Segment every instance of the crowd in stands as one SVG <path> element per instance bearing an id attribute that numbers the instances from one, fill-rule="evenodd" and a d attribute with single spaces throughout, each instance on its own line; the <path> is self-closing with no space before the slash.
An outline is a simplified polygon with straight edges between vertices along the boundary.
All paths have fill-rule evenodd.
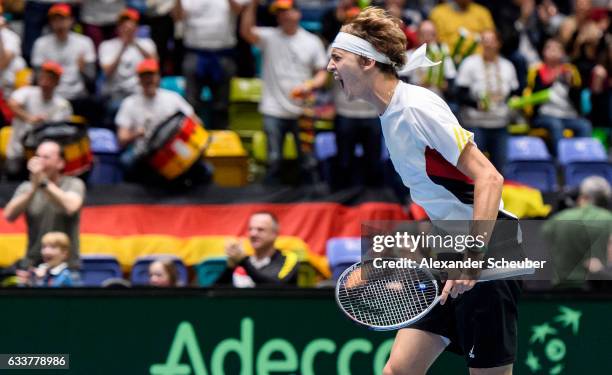
<path id="1" fill-rule="evenodd" d="M 288 132 L 300 140 L 298 121 L 312 96 L 329 100 L 335 109 L 334 128 L 337 146 L 336 174 L 339 188 L 354 184 L 355 146 L 359 144 L 364 164 L 361 183 L 380 184 L 381 135 L 376 111 L 366 103 L 349 101 L 326 72 L 327 48 L 344 22 L 356 16 L 365 4 L 381 6 L 403 20 L 408 54 L 423 43 L 428 43 L 428 56 L 442 64 L 399 76 L 410 83 L 425 86 L 442 95 L 465 127 L 474 132 L 476 141 L 500 170 L 504 168 L 509 124 L 526 124 L 544 130 L 550 151 L 555 156 L 558 141 L 571 129 L 573 136 L 590 136 L 593 127 L 607 129 L 611 126 L 609 78 L 612 56 L 608 2 L 595 0 L 419 1 L 392 0 L 317 2 L 302 0 L 234 0 L 80 1 L 28 0 L 22 9 L 10 2 L 1 23 L 0 62 L 2 80 L 4 125 L 14 128 L 4 167 L 5 176 L 18 180 L 24 177 L 25 167 L 19 143 L 27 129 L 46 122 L 67 121 L 73 114 L 83 116 L 90 127 L 106 127 L 116 132 L 122 148 L 127 151 L 137 138 L 146 137 L 175 111 L 195 116 L 208 129 L 232 129 L 228 116 L 231 80 L 238 76 L 259 76 L 263 86 L 259 106 L 267 142 L 267 183 L 279 183 L 284 138 Z M 185 101 L 161 89 L 144 88 L 159 84 L 159 77 L 183 76 Z M 509 105 L 517 96 L 544 95 L 543 101 Z M 23 71 L 29 67 L 35 72 L 31 87 L 21 91 Z M 137 121 L 127 119 L 128 112 L 144 114 Z M 59 81 L 54 84 L 43 72 L 52 73 Z M 302 147 L 297 147 L 298 160 L 303 162 Z"/>
<path id="2" fill-rule="evenodd" d="M 607 143 L 612 134 L 612 44 L 611 21 L 612 3 L 604 0 L 448 0 L 301 1 L 297 0 L 26 0 L 23 9 L 7 1 L 0 22 L 0 122 L 12 129 L 1 170 L 4 177 L 21 183 L 3 213 L 10 222 L 25 213 L 28 227 L 28 249 L 18 275 L 21 285 L 75 286 L 80 282 L 73 272 L 79 257 L 79 214 L 85 195 L 85 185 L 80 179 L 62 174 L 66 162 L 59 143 L 44 141 L 29 160 L 22 143 L 24 135 L 43 124 L 69 122 L 79 115 L 88 126 L 114 131 L 121 149 L 121 161 L 127 180 L 148 181 L 136 156 L 163 123 L 178 112 L 209 130 L 233 129 L 229 116 L 231 83 L 235 77 L 255 77 L 261 80 L 262 90 L 258 108 L 267 142 L 266 184 L 281 183 L 283 151 L 287 134 L 300 141 L 300 120 L 313 102 L 334 105 L 333 130 L 336 153 L 332 186 L 341 189 L 359 183 L 376 187 L 383 182 L 384 145 L 377 111 L 368 102 L 350 100 L 326 70 L 331 42 L 345 22 L 358 15 L 364 5 L 379 5 L 403 20 L 407 55 L 426 42 L 428 58 L 442 64 L 405 73 L 398 68 L 400 79 L 428 88 L 444 98 L 463 126 L 475 134 L 475 141 L 500 171 L 505 167 L 510 128 L 527 124 L 522 133 L 545 137 L 549 152 L 556 157 L 559 141 L 568 136 L 590 137 L 595 129 L 602 130 Z M 256 254 L 247 256 L 239 243 L 227 243 L 227 268 L 217 283 L 244 286 L 296 283 L 296 262 L 273 247 L 279 224 L 273 214 L 262 212 L 251 217 L 248 236 Z M 148 270 L 151 286 L 177 286 L 177 272 L 172 262 L 153 262 Z M 587 216 L 594 183 L 609 198 L 609 189 L 592 182 L 581 188 L 581 208 Z M 159 86 L 163 77 L 184 77 L 184 93 Z M 297 146 L 297 159 L 303 174 L 308 164 L 303 149 Z M 206 176 L 210 168 L 202 163 L 195 173 Z"/>

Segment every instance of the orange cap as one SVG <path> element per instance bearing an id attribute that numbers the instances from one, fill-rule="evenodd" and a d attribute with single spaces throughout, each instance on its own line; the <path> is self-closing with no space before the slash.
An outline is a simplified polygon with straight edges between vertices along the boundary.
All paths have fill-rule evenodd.
<path id="1" fill-rule="evenodd" d="M 140 15 L 138 11 L 134 9 L 130 8 L 126 8 L 119 14 L 118 19 L 120 21 L 125 19 L 129 19 L 137 23 L 138 23 L 140 19 Z"/>
<path id="2" fill-rule="evenodd" d="M 270 7 L 270 12 L 274 14 L 275 13 L 276 13 L 280 10 L 286 10 L 294 8 L 294 4 L 293 0 L 275 0 Z"/>
<path id="3" fill-rule="evenodd" d="M 70 17 L 72 16 L 72 12 L 71 7 L 67 4 L 63 3 L 59 3 L 54 5 L 49 9 L 48 14 L 49 17 L 53 16 L 58 15 L 65 17 Z"/>
<path id="4" fill-rule="evenodd" d="M 136 70 L 137 74 L 152 73 L 158 73 L 160 69 L 158 61 L 154 59 L 146 59 L 141 62 L 138 65 Z"/>
<path id="5" fill-rule="evenodd" d="M 44 71 L 50 72 L 55 74 L 59 77 L 63 74 L 63 70 L 62 66 L 58 63 L 54 61 L 50 60 L 46 60 L 41 66 L 41 70 Z"/>

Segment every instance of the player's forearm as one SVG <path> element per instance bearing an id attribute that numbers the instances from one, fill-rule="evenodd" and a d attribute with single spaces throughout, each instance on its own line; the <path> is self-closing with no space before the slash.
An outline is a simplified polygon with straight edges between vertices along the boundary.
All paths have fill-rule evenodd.
<path id="1" fill-rule="evenodd" d="M 474 195 L 475 195 L 473 217 L 474 220 L 496 220 L 499 208 L 503 186 L 503 177 L 496 171 L 494 170 L 487 173 L 475 180 Z"/>
<path id="2" fill-rule="evenodd" d="M 473 224 L 470 232 L 475 236 L 483 236 L 485 244 L 488 245 L 490 238 L 495 226 L 495 222 L 498 216 L 499 208 L 503 186 L 503 178 L 493 167 L 492 171 L 475 180 L 474 193 Z M 474 257 L 474 253 L 469 255 Z"/>

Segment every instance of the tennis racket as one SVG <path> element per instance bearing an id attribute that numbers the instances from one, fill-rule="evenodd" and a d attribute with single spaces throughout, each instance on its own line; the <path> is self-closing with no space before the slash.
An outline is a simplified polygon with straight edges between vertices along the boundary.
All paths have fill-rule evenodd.
<path id="1" fill-rule="evenodd" d="M 375 267 L 372 259 L 352 265 L 339 276 L 335 291 L 336 302 L 344 313 L 353 321 L 370 329 L 379 331 L 394 330 L 406 327 L 417 322 L 432 310 L 439 301 L 442 289 L 441 282 L 432 271 L 426 268 L 407 268 L 395 269 Z M 481 272 L 478 282 L 528 275 L 534 273 L 535 269 L 488 269 Z"/>

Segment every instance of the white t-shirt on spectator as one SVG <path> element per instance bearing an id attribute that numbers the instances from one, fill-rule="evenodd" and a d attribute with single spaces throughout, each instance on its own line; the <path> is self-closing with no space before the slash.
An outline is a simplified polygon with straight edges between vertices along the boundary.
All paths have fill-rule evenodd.
<path id="1" fill-rule="evenodd" d="M 293 35 L 287 35 L 280 28 L 270 27 L 259 27 L 256 32 L 259 38 L 258 46 L 262 49 L 263 63 L 263 71 L 262 75 L 263 85 L 262 99 L 258 109 L 262 114 L 280 118 L 291 119 L 299 117 L 303 111 L 299 101 L 292 99 L 290 95 L 291 91 L 297 86 L 312 78 L 316 71 L 326 68 L 327 58 L 323 44 L 317 36 L 301 28 Z"/>
<path id="2" fill-rule="evenodd" d="M 107 25 L 116 24 L 119 13 L 125 8 L 125 0 L 82 0 L 80 13 L 81 21 L 87 24 L 100 26 Z"/>
<path id="3" fill-rule="evenodd" d="M 32 65 L 39 68 L 46 60 L 52 60 L 58 63 L 63 67 L 64 71 L 57 89 L 58 94 L 68 99 L 73 99 L 81 95 L 86 93 L 86 87 L 80 73 L 78 64 L 79 56 L 83 55 L 86 63 L 95 63 L 96 59 L 95 48 L 92 41 L 89 37 L 72 32 L 70 32 L 65 42 L 58 40 L 54 34 L 50 34 L 42 36 L 35 41 L 32 54 Z"/>
<path id="4" fill-rule="evenodd" d="M 69 102 L 55 93 L 50 101 L 44 101 L 41 88 L 37 86 L 25 86 L 13 92 L 10 98 L 20 104 L 27 113 L 34 115 L 42 115 L 46 116 L 48 121 L 53 122 L 57 121 L 68 120 L 72 114 L 72 108 Z M 23 156 L 23 149 L 21 140 L 26 132 L 34 126 L 15 117 L 12 124 L 12 131 L 7 150 L 7 158 L 15 158 Z"/>
<path id="5" fill-rule="evenodd" d="M 3 27 L 0 31 L 0 36 L 2 40 L 5 50 L 12 52 L 16 56 L 22 56 L 21 49 L 21 39 L 19 35 L 6 27 Z"/>
<path id="6" fill-rule="evenodd" d="M 14 57 L 6 68 L 0 72 L 0 85 L 3 91 L 4 97 L 8 98 L 13 90 L 14 86 L 15 78 L 16 73 L 26 67 L 25 61 L 21 56 L 21 39 L 18 34 L 5 27 L 1 29 L 0 34 L 5 51 L 12 53 Z"/>
<path id="7" fill-rule="evenodd" d="M 511 62 L 500 56 L 496 62 L 485 62 L 480 54 L 476 54 L 468 57 L 461 63 L 456 80 L 456 85 L 463 87 L 469 87 L 469 93 L 476 100 L 489 92 L 490 103 L 488 111 L 481 111 L 472 107 L 466 107 L 462 108 L 462 119 L 467 127 L 495 128 L 499 128 L 507 125 L 511 114 L 506 102 L 508 95 L 519 86 L 515 69 Z M 500 98 L 497 102 L 491 92 Z"/>
<path id="8" fill-rule="evenodd" d="M 232 48 L 237 44 L 236 31 L 236 23 L 237 17 L 232 12 L 228 0 L 180 0 L 185 13 L 184 26 L 184 38 L 183 40 L 185 47 L 196 49 L 225 49 Z M 236 0 L 242 5 L 247 4 L 250 0 Z"/>
<path id="9" fill-rule="evenodd" d="M 130 44 L 121 57 L 120 63 L 112 76 L 105 78 L 104 88 L 104 92 L 109 94 L 122 93 L 127 95 L 135 93 L 139 85 L 136 70 L 137 65 L 145 58 L 134 44 Z M 101 66 L 112 64 L 115 60 L 123 47 L 123 42 L 120 38 L 115 38 L 101 43 L 98 54 Z M 156 47 L 153 41 L 147 38 L 136 38 L 135 42 L 143 49 L 150 54 L 156 54 Z"/>
<path id="10" fill-rule="evenodd" d="M 1 72 L 0 79 L 0 85 L 3 91 L 4 98 L 9 98 L 15 87 L 15 82 L 17 73 L 26 68 L 27 64 L 24 58 L 20 56 L 15 56 L 5 70 Z"/>
<path id="11" fill-rule="evenodd" d="M 145 96 L 140 92 L 132 95 L 124 99 L 115 118 L 116 127 L 134 130 L 141 128 L 145 129 L 145 136 L 149 136 L 161 123 L 179 111 L 188 116 L 192 116 L 194 113 L 193 107 L 177 93 L 165 89 L 159 88 L 154 98 L 149 98 Z"/>

